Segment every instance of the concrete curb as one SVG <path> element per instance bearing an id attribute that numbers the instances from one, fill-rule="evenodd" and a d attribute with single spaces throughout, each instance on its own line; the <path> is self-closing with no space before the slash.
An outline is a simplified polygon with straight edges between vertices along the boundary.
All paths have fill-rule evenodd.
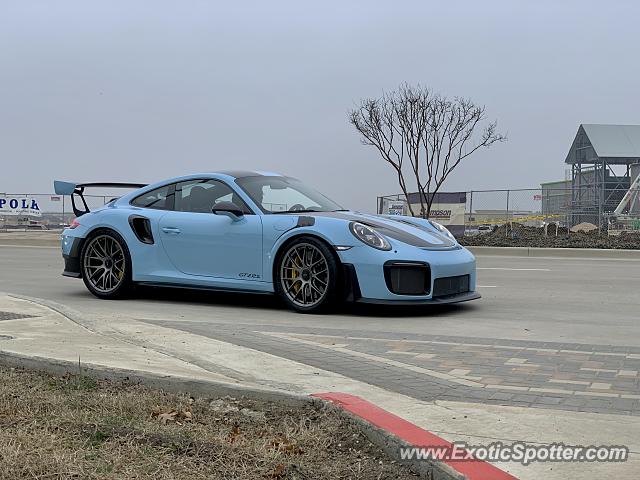
<path id="1" fill-rule="evenodd" d="M 613 259 L 640 260 L 640 250 L 610 249 L 555 248 L 527 247 L 502 247 L 480 246 L 467 246 L 465 247 L 475 255 L 498 256 L 507 256 L 547 258 L 596 258 Z"/>
<path id="2" fill-rule="evenodd" d="M 376 426 L 368 421 L 341 408 L 331 404 L 333 408 L 340 412 L 343 416 L 360 430 L 370 442 L 382 449 L 388 457 L 399 463 L 403 463 L 423 478 L 430 480 L 472 480 L 453 469 L 443 462 L 423 460 L 401 460 L 399 454 L 401 448 L 410 448 L 414 446 L 403 440 L 392 433 Z M 317 399 L 325 404 L 329 402 L 325 400 L 321 400 Z"/>
<path id="3" fill-rule="evenodd" d="M 380 436 L 381 447 L 393 458 L 402 463 L 408 464 L 419 473 L 433 480 L 518 480 L 514 476 L 485 461 L 473 459 L 464 461 L 448 460 L 417 459 L 407 460 L 401 458 L 400 448 L 423 448 L 432 447 L 451 451 L 453 444 L 436 435 L 405 420 L 357 396 L 338 392 L 330 392 L 312 395 L 318 398 L 330 401 L 343 409 L 357 421 L 362 424 L 360 429 L 367 429 L 372 436 Z"/>
<path id="4" fill-rule="evenodd" d="M 177 393 L 189 392 L 201 396 L 219 396 L 245 397 L 252 400 L 274 402 L 294 407 L 310 403 L 311 399 L 307 396 L 282 391 L 261 389 L 239 385 L 167 375 L 167 376 L 133 370 L 120 369 L 85 363 L 78 363 L 67 361 L 0 351 L 0 364 L 6 366 L 44 372 L 57 375 L 72 374 L 81 374 L 97 380 L 122 381 L 129 381 L 147 386 L 151 388 Z"/>

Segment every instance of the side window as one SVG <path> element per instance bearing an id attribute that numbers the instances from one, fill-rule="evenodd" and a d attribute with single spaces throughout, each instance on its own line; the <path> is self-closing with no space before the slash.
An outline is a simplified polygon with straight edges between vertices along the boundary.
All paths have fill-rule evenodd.
<path id="1" fill-rule="evenodd" d="M 173 185 L 167 185 L 140 195 L 131 201 L 131 205 L 144 208 L 150 208 L 164 210 L 170 210 L 173 206 Z"/>
<path id="2" fill-rule="evenodd" d="M 176 184 L 175 207 L 176 211 L 199 213 L 212 213 L 212 209 L 215 204 L 222 202 L 233 202 L 242 209 L 245 214 L 252 214 L 251 210 L 247 207 L 243 200 L 226 184 L 220 181 L 214 180 L 191 180 Z"/>

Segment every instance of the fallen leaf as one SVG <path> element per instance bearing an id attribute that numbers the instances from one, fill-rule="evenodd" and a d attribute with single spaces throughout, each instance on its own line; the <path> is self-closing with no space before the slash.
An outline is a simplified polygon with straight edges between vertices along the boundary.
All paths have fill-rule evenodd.
<path id="1" fill-rule="evenodd" d="M 275 469 L 265 476 L 267 477 L 265 478 L 277 479 L 284 478 L 284 477 L 286 470 L 286 466 L 283 464 L 279 464 L 274 468 Z"/>
<path id="2" fill-rule="evenodd" d="M 234 425 L 229 435 L 228 439 L 230 443 L 233 443 L 235 440 L 241 433 L 238 425 L 236 425 L 238 424 Z"/>
<path id="3" fill-rule="evenodd" d="M 304 453 L 302 449 L 293 443 L 287 438 L 282 435 L 277 437 L 271 441 L 271 445 L 277 450 L 282 451 L 286 453 L 296 454 L 300 454 Z"/>
<path id="4" fill-rule="evenodd" d="M 164 424 L 168 422 L 174 422 L 176 421 L 176 417 L 178 412 L 172 411 L 174 412 L 166 413 L 162 413 L 157 416 L 160 421 Z"/>

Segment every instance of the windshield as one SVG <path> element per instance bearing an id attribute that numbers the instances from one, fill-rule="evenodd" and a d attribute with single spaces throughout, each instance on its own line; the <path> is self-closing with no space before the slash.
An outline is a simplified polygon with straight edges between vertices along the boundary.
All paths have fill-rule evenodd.
<path id="1" fill-rule="evenodd" d="M 320 193 L 306 186 L 299 180 L 287 177 L 273 176 L 252 176 L 236 179 L 236 182 L 262 210 L 265 213 L 312 212 L 323 212 L 341 210 L 340 206 Z"/>

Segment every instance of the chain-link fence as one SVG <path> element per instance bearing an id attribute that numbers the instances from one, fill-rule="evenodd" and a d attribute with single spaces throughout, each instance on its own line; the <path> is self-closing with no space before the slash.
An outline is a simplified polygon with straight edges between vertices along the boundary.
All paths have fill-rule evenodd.
<path id="1" fill-rule="evenodd" d="M 550 188 L 529 189 L 477 190 L 471 191 L 439 194 L 432 205 L 430 218 L 452 226 L 456 234 L 472 234 L 504 224 L 514 222 L 534 226 L 555 223 L 561 226 L 572 227 L 584 222 L 592 224 L 601 229 L 607 229 L 610 225 L 625 231 L 640 230 L 640 191 L 620 191 L 609 194 L 605 202 L 598 197 L 590 197 L 582 190 Z M 56 194 L 0 193 L 0 230 L 60 230 L 75 218 L 69 197 Z M 377 197 L 377 210 L 380 214 L 410 214 L 404 194 Z M 10 200 L 34 199 L 38 207 L 38 214 L 34 215 L 11 212 Z M 114 195 L 83 195 L 91 211 L 114 199 Z M 420 215 L 420 204 L 418 194 L 411 194 L 410 201 L 415 215 Z M 612 216 L 613 210 L 626 194 L 628 201 L 620 215 Z"/>
<path id="2" fill-rule="evenodd" d="M 437 213 L 429 216 L 445 224 L 457 227 L 463 226 L 464 233 L 472 234 L 508 223 L 516 222 L 530 226 L 541 226 L 552 223 L 569 228 L 582 223 L 590 223 L 603 230 L 607 229 L 611 224 L 624 230 L 640 230 L 640 191 L 629 191 L 621 190 L 609 196 L 606 203 L 595 197 L 589 198 L 584 195 L 584 190 L 549 188 L 527 189 L 480 190 L 464 192 L 458 192 L 452 197 L 450 193 L 437 195 L 430 210 Z M 403 194 L 383 196 L 377 198 L 377 212 L 381 214 L 410 214 L 409 203 L 415 215 L 420 215 L 421 207 L 425 202 L 416 201 L 417 194 L 410 194 L 408 203 Z M 626 193 L 628 202 L 618 215 L 613 215 L 615 209 Z M 464 212 L 463 218 L 455 212 Z M 453 202 L 457 197 L 458 203 Z"/>
<path id="3" fill-rule="evenodd" d="M 72 207 L 70 197 L 52 194 L 10 193 L 0 193 L 0 231 L 27 230 L 60 230 L 69 225 L 75 216 Z M 115 197 L 111 195 L 83 195 L 90 210 L 103 206 Z M 81 200 L 76 200 L 80 202 L 79 208 L 83 207 Z"/>

